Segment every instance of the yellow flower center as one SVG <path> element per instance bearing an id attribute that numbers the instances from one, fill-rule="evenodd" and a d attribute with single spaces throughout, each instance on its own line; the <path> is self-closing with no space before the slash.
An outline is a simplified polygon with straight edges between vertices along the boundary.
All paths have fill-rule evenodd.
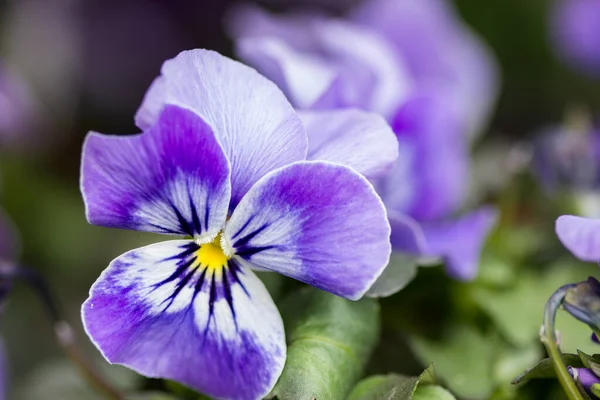
<path id="1" fill-rule="evenodd" d="M 216 270 L 227 266 L 227 261 L 231 258 L 224 254 L 221 244 L 221 233 L 219 233 L 211 243 L 202 244 L 196 253 L 197 261 L 200 265 L 210 270 Z"/>

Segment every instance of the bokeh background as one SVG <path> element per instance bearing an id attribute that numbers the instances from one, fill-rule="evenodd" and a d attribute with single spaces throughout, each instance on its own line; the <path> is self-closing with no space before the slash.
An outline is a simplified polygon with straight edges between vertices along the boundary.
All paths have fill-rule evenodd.
<path id="1" fill-rule="evenodd" d="M 527 145 L 535 133 L 550 125 L 558 125 L 573 106 L 592 115 L 600 110 L 600 76 L 596 78 L 571 67 L 558 56 L 549 30 L 553 0 L 454 1 L 460 15 L 486 41 L 498 59 L 502 74 L 501 92 L 486 133 L 475 144 L 474 188 L 487 200 L 500 205 L 504 216 L 483 257 L 481 277 L 473 284 L 452 283 L 439 268 L 422 269 L 416 281 L 405 292 L 384 301 L 383 342 L 373 358 L 369 371 L 415 373 L 421 368 L 419 354 L 451 352 L 435 363 L 443 374 L 454 367 L 462 376 L 449 376 L 451 390 L 469 380 L 484 388 L 466 397 L 485 398 L 511 393 L 509 382 L 516 373 L 544 355 L 529 333 L 541 322 L 541 305 L 553 290 L 565 281 L 583 279 L 595 268 L 574 261 L 553 236 L 553 221 L 564 208 L 548 200 L 527 171 Z M 96 0 L 0 0 L 0 64 L 21 76 L 27 90 L 27 126 L 23 133 L 3 140 L 0 161 L 0 203 L 19 229 L 21 246 L 20 261 L 44 274 L 78 332 L 89 356 L 98 357 L 82 332 L 78 309 L 92 283 L 113 258 L 125 251 L 156 240 L 152 235 L 88 226 L 79 190 L 80 151 L 84 135 L 91 130 L 107 133 L 136 133 L 133 116 L 151 80 L 158 75 L 161 63 L 187 48 L 209 48 L 232 57 L 232 44 L 225 34 L 222 21 L 233 2 L 225 0 L 168 1 Z M 66 398 L 56 394 L 68 386 L 77 388 L 80 398 L 90 398 L 77 377 L 63 359 L 41 305 L 29 289 L 18 285 L 4 311 L 0 327 L 10 358 L 12 399 Z M 460 332 L 462 321 L 494 336 L 466 336 L 447 334 L 452 346 L 413 343 L 411 333 L 425 334 L 447 325 Z M 300 6 L 311 6 L 340 15 L 359 0 L 258 1 L 267 8 L 284 11 Z M 522 389 L 516 398 L 560 398 L 551 384 L 543 381 Z M 111 367 L 109 373 L 125 385 L 159 386 L 157 382 L 137 382 L 134 375 Z M 512 343 L 503 358 L 489 349 L 494 340 Z M 482 378 L 477 356 L 501 371 Z M 584 328 L 565 340 L 587 340 Z"/>

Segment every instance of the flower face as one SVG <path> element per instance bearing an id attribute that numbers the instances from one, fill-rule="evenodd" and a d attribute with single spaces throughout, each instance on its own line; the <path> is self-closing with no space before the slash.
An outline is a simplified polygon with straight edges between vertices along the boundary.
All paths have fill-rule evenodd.
<path id="1" fill-rule="evenodd" d="M 135 119 L 144 132 L 136 136 L 114 137 L 91 133 L 84 144 L 81 181 L 88 221 L 99 225 L 192 237 L 187 240 L 172 240 L 133 250 L 115 259 L 92 288 L 82 312 L 87 333 L 109 361 L 126 365 L 146 376 L 174 379 L 216 398 L 259 399 L 270 391 L 282 370 L 286 353 L 283 325 L 275 305 L 252 269 L 275 271 L 351 300 L 362 296 L 386 266 L 390 252 L 390 230 L 383 204 L 368 181 L 351 167 L 328 161 L 306 161 L 308 137 L 298 116 L 275 85 L 247 67 L 209 51 L 197 50 L 185 52 L 164 64 L 161 76 L 154 81 Z M 332 159 L 345 160 L 351 165 L 373 171 L 385 168 L 365 161 L 365 157 L 339 154 L 325 146 L 320 149 Z M 324 130 L 324 134 L 335 137 L 336 124 Z M 362 116 L 352 113 L 340 117 L 340 121 Z M 389 152 L 387 164 L 393 162 L 398 152 Z M 381 151 L 376 144 L 365 151 Z"/>

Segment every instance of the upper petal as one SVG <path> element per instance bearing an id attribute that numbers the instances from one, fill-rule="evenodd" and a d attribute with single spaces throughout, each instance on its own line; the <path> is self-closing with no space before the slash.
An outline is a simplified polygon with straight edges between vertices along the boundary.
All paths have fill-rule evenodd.
<path id="1" fill-rule="evenodd" d="M 87 333 L 108 361 L 129 367 L 146 376 L 175 380 L 213 397 L 223 399 L 260 399 L 272 389 L 283 368 L 286 352 L 283 324 L 277 309 L 261 281 L 251 271 L 231 262 L 222 268 L 203 266 L 196 261 L 197 246 L 193 241 L 179 240 L 160 243 L 133 250 L 115 259 L 93 286 L 82 310 L 83 323 Z"/>
<path id="2" fill-rule="evenodd" d="M 231 164 L 231 180 L 232 184 L 231 207 L 235 205 L 254 183 L 269 171 L 296 161 L 305 159 L 307 148 L 307 138 L 299 118 L 288 101 L 276 85 L 259 74 L 255 70 L 212 51 L 198 49 L 182 52 L 176 57 L 164 63 L 161 72 L 148 91 L 136 115 L 136 124 L 143 129 L 152 125 L 156 120 L 160 111 L 165 104 L 173 104 L 191 110 L 203 118 L 212 128 Z"/>
<path id="3" fill-rule="evenodd" d="M 392 167 L 398 156 L 398 142 L 392 130 L 382 117 L 376 114 L 352 109 L 345 110 L 317 111 L 305 111 L 299 113 L 304 123 L 309 140 L 308 159 L 329 161 L 350 166 L 368 178 L 373 178 L 386 172 Z"/>
<path id="4" fill-rule="evenodd" d="M 578 258 L 584 261 L 596 262 L 600 260 L 600 219 L 585 218 L 571 215 L 565 215 L 557 218 L 555 229 L 558 237 L 564 246 Z"/>
<path id="5" fill-rule="evenodd" d="M 328 91 L 337 77 L 337 73 L 331 64 L 326 62 L 315 54 L 300 53 L 279 37 L 245 37 L 236 41 L 236 53 L 243 60 L 256 68 L 280 87 L 294 106 L 301 109 L 314 106 Z"/>
<path id="6" fill-rule="evenodd" d="M 240 7 L 234 12 L 229 24 L 231 33 L 236 40 L 238 55 L 245 61 L 255 66 L 270 78 L 276 79 L 297 107 L 324 108 L 356 107 L 379 113 L 386 117 L 390 116 L 411 90 L 413 85 L 412 78 L 392 47 L 378 34 L 346 20 L 330 18 L 317 14 L 299 13 L 284 15 L 274 15 L 255 7 Z M 323 96 L 329 97 L 324 101 Z"/>
<path id="7" fill-rule="evenodd" d="M 483 41 L 463 23 L 449 1 L 443 0 L 422 0 L 404 1 L 370 0 L 365 2 L 354 12 L 353 20 L 382 34 L 394 47 L 415 78 L 416 84 L 421 88 L 438 88 L 442 90 L 446 101 L 461 117 L 467 131 L 473 133 L 479 133 L 494 105 L 498 90 L 499 72 L 493 54 Z"/>
<path id="8" fill-rule="evenodd" d="M 86 215 L 90 223 L 106 226 L 163 233 L 210 237 L 216 235 L 225 221 L 230 197 L 229 167 L 228 162 L 210 127 L 199 117 L 190 111 L 173 106 L 166 106 L 155 123 L 146 133 L 133 136 L 112 136 L 90 133 L 86 139 L 83 150 L 81 176 L 81 187 L 86 207 Z"/>
<path id="9" fill-rule="evenodd" d="M 337 295 L 351 299 L 359 299 L 380 274 L 388 262 L 391 249 L 389 238 L 390 230 L 383 204 L 367 180 L 349 167 L 325 162 L 299 162 L 272 172 L 257 183 L 242 200 L 226 225 L 224 235 L 235 252 L 236 258 L 245 260 L 256 266 L 279 272 Z"/>
<path id="10" fill-rule="evenodd" d="M 497 220 L 497 210 L 490 207 L 483 207 L 456 220 L 436 223 L 428 223 L 422 225 L 426 243 L 425 255 L 445 257 L 447 271 L 451 277 L 461 280 L 473 280 L 477 275 L 481 250 L 490 232 Z"/>

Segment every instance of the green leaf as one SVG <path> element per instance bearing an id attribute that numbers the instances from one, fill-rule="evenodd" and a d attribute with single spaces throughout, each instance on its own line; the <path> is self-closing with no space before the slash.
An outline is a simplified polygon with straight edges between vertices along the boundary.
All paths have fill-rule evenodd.
<path id="1" fill-rule="evenodd" d="M 412 349 L 419 360 L 424 364 L 431 363 L 435 365 L 437 375 L 445 382 L 450 390 L 461 397 L 472 398 L 488 398 L 494 388 L 493 368 L 496 349 L 495 341 L 477 331 L 474 327 L 463 325 L 455 325 L 446 332 L 440 340 L 431 340 L 416 336 L 410 336 L 409 341 Z"/>
<path id="2" fill-rule="evenodd" d="M 398 374 L 378 375 L 364 379 L 357 384 L 348 398 L 348 400 L 378 400 L 382 399 L 391 400 L 410 400 L 420 384 L 431 384 L 435 382 L 433 367 L 429 366 L 422 374 L 417 377 L 411 377 Z"/>
<path id="3" fill-rule="evenodd" d="M 418 268 L 417 262 L 418 258 L 412 255 L 396 253 L 392 253 L 389 264 L 381 275 L 368 291 L 366 295 L 369 297 L 387 297 L 403 289 L 416 277 Z"/>
<path id="4" fill-rule="evenodd" d="M 532 342 L 537 341 L 545 304 L 554 291 L 564 284 L 581 281 L 591 274 L 595 273 L 597 267 L 569 261 L 560 263 L 550 268 L 543 274 L 531 271 L 522 272 L 519 278 L 510 289 L 501 290 L 480 286 L 473 286 L 470 293 L 473 299 L 494 321 L 503 336 L 517 347 L 529 346 Z M 595 345 L 589 339 L 591 330 L 585 325 L 562 312 L 557 316 L 557 328 L 561 333 L 561 348 L 563 352 L 574 352 L 583 345 L 587 350 Z"/>
<path id="5" fill-rule="evenodd" d="M 553 366 L 550 359 L 546 358 L 527 371 L 522 374 L 513 380 L 512 383 L 516 385 L 521 385 L 533 379 L 542 379 L 555 378 L 556 376 Z M 563 359 L 566 365 L 573 366 L 579 368 L 584 366 L 578 355 L 572 354 L 563 354 Z"/>
<path id="6" fill-rule="evenodd" d="M 443 388 L 439 386 L 431 385 L 419 385 L 411 398 L 413 400 L 457 400 L 450 392 Z"/>
<path id="7" fill-rule="evenodd" d="M 355 302 L 349 301 L 311 287 L 306 287 L 286 298 L 280 307 L 284 319 L 288 343 L 288 353 L 285 368 L 278 382 L 268 398 L 282 400 L 311 399 L 325 400 L 345 398 L 362 372 L 373 350 L 379 336 L 380 316 L 378 303 L 371 299 L 365 299 Z"/>
<path id="8" fill-rule="evenodd" d="M 500 348 L 494 358 L 494 379 L 496 383 L 511 387 L 508 384 L 513 378 L 523 371 L 528 369 L 531 365 L 535 365 L 544 355 L 542 344 L 535 342 L 526 347 L 514 348 L 505 343 L 504 348 Z"/>

